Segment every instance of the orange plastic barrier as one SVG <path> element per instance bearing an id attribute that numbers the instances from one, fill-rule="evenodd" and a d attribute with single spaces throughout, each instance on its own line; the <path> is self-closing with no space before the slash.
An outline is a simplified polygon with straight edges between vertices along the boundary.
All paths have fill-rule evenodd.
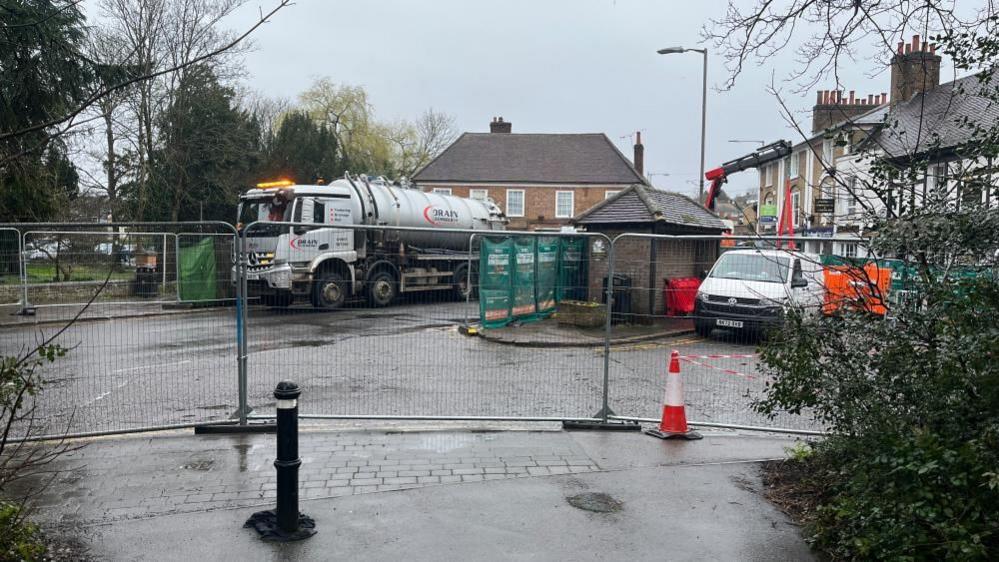
<path id="1" fill-rule="evenodd" d="M 889 267 L 881 267 L 874 261 L 862 267 L 843 265 L 826 265 L 823 270 L 826 293 L 822 312 L 828 316 L 840 310 L 861 310 L 883 316 L 887 311 L 886 303 L 891 281 L 892 271 Z"/>

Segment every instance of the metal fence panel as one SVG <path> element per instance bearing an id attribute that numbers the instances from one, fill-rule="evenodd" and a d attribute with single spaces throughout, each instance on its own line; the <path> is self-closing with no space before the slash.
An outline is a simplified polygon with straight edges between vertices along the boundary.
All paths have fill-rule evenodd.
<path id="1" fill-rule="evenodd" d="M 822 431 L 806 412 L 798 416 L 783 412 L 771 418 L 758 413 L 752 405 L 763 397 L 767 382 L 755 351 L 768 329 L 780 323 L 788 307 L 807 315 L 820 315 L 864 297 L 869 285 L 853 278 L 861 270 L 852 266 L 842 295 L 828 289 L 829 257 L 797 251 L 792 255 L 775 249 L 776 243 L 747 237 L 740 247 L 738 238 L 711 236 L 679 236 L 627 233 L 615 237 L 613 246 L 615 298 L 613 336 L 641 327 L 659 327 L 674 338 L 634 345 L 611 346 L 610 405 L 621 418 L 655 420 L 660 414 L 670 350 L 679 349 L 688 419 L 713 425 L 795 431 Z M 823 239 L 819 247 L 830 248 L 836 242 L 856 244 L 857 239 Z"/>
<path id="2" fill-rule="evenodd" d="M 248 403 L 256 415 L 273 415 L 273 388 L 281 379 L 293 379 L 309 391 L 301 406 L 303 416 L 357 417 L 466 418 L 502 418 L 535 419 L 589 418 L 601 408 L 604 359 L 591 349 L 565 346 L 564 338 L 555 338 L 545 331 L 555 318 L 533 323 L 522 319 L 503 329 L 481 331 L 478 337 L 466 335 L 466 327 L 479 317 L 478 253 L 483 234 L 466 231 L 464 248 L 454 244 L 445 252 L 418 252 L 411 246 L 398 243 L 409 234 L 439 235 L 440 229 L 348 228 L 357 241 L 365 240 L 367 257 L 356 261 L 356 285 L 350 289 L 342 308 L 325 311 L 314 306 L 319 289 L 307 280 L 297 285 L 294 303 L 284 297 L 265 292 L 252 266 L 267 256 L 248 255 L 250 273 L 247 316 L 247 355 Z M 518 233 L 500 231 L 487 233 L 490 238 L 560 236 L 556 233 Z M 387 307 L 371 292 L 383 289 L 385 280 L 395 296 Z M 352 273 L 345 269 L 324 270 L 319 265 L 317 279 L 333 274 L 348 278 Z M 530 348 L 514 345 L 517 335 L 530 332 Z M 586 286 L 571 286 L 565 294 L 588 290 Z M 381 263 L 382 271 L 362 264 Z M 472 294 L 461 291 L 468 279 Z"/>
<path id="3" fill-rule="evenodd" d="M 66 356 L 44 363 L 37 372 L 43 388 L 29 406 L 33 417 L 14 427 L 15 437 L 131 431 L 142 428 L 157 428 L 225 420 L 235 410 L 236 352 L 234 298 L 219 299 L 206 308 L 177 306 L 175 242 L 178 233 L 202 230 L 213 245 L 212 253 L 224 267 L 216 280 L 224 297 L 230 294 L 234 229 L 223 223 L 158 224 L 117 225 L 125 231 L 110 231 L 106 225 L 48 225 L 24 231 L 28 298 L 33 315 L 5 315 L 0 321 L 0 343 L 5 355 L 21 355 L 57 334 L 55 342 L 67 350 Z"/>

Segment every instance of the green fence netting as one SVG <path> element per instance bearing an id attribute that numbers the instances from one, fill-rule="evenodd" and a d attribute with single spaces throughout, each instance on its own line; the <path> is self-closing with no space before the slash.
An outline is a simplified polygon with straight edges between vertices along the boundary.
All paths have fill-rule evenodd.
<path id="1" fill-rule="evenodd" d="M 214 241 L 209 237 L 195 244 L 180 249 L 178 259 L 179 270 L 178 275 L 178 293 L 181 301 L 198 301 L 213 300 L 217 298 L 216 267 Z"/>
<path id="2" fill-rule="evenodd" d="M 514 254 L 513 297 L 513 307 L 512 311 L 514 319 L 523 320 L 534 319 L 537 311 L 537 307 L 535 291 L 536 241 L 535 237 L 519 237 L 514 240 Z"/>
<path id="3" fill-rule="evenodd" d="M 499 328 L 514 320 L 523 322 L 545 318 L 555 311 L 558 302 L 567 299 L 585 299 L 587 289 L 585 252 L 586 242 L 584 237 L 524 236 L 484 238 L 481 243 L 479 268 L 480 320 L 484 328 Z"/>
<path id="4" fill-rule="evenodd" d="M 504 326 L 511 320 L 512 296 L 512 268 L 514 243 L 512 239 L 484 238 L 480 244 L 479 291 L 480 320 L 484 328 L 495 328 Z"/>
<path id="5" fill-rule="evenodd" d="M 546 316 L 555 311 L 556 301 L 558 274 L 558 265 L 559 243 L 557 237 L 542 237 L 537 239 L 536 246 L 536 301 L 537 313 L 541 316 Z"/>

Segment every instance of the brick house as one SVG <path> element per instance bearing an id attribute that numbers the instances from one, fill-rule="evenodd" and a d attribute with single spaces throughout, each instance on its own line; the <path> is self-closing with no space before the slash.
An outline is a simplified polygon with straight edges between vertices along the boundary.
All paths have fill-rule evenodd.
<path id="1" fill-rule="evenodd" d="M 909 43 L 899 42 L 890 64 L 890 92 L 858 98 L 854 92 L 819 91 L 812 112 L 811 136 L 795 145 L 791 157 L 760 167 L 758 229 L 761 234 L 774 234 L 785 194 L 784 181 L 791 183 L 791 205 L 796 234 L 810 236 L 848 236 L 861 234 L 864 227 L 864 207 L 884 212 L 885 203 L 862 187 L 873 157 L 899 162 L 918 154 L 926 163 L 926 172 L 915 187 L 905 186 L 906 197 L 894 196 L 896 207 L 909 198 L 916 204 L 928 185 L 966 175 L 975 163 L 963 162 L 958 154 L 947 150 L 963 140 L 961 120 L 990 124 L 999 120 L 999 109 L 980 92 L 980 76 L 974 75 L 944 84 L 940 83 L 941 58 L 932 44 L 923 42 L 917 34 Z M 809 242 L 804 244 L 806 251 L 855 256 L 860 248 L 857 244 L 848 242 L 828 243 Z M 928 144 L 932 140 L 939 145 L 934 153 L 924 153 L 914 145 L 919 139 Z M 973 190 L 971 198 L 987 201 L 987 196 Z M 963 197 L 958 186 L 953 190 L 955 199 Z"/>
<path id="2" fill-rule="evenodd" d="M 571 222 L 589 232 L 600 232 L 613 239 L 622 233 L 719 236 L 728 226 L 716 215 L 686 196 L 657 189 L 651 186 L 638 184 L 630 187 L 576 216 Z M 615 273 L 627 276 L 631 284 L 631 313 L 639 316 L 634 321 L 640 321 L 662 316 L 665 312 L 663 293 L 665 278 L 697 277 L 714 264 L 719 252 L 719 240 L 678 240 L 629 237 L 620 240 L 615 246 Z M 592 300 L 602 300 L 603 284 L 608 272 L 607 258 L 591 248 L 589 270 L 589 295 Z"/>
<path id="3" fill-rule="evenodd" d="M 490 125 L 490 133 L 464 133 L 437 157 L 414 175 L 412 179 L 419 189 L 472 198 L 490 198 L 505 212 L 510 221 L 508 229 L 520 230 L 555 229 L 568 224 L 574 216 L 633 184 L 647 184 L 642 172 L 643 147 L 639 138 L 635 146 L 636 166 L 629 161 L 604 134 L 513 134 L 511 123 L 498 117 Z"/>

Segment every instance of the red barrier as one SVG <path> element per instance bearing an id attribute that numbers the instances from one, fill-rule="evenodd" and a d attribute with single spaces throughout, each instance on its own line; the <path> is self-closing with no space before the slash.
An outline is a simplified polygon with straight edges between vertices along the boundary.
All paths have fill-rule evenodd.
<path id="1" fill-rule="evenodd" d="M 694 277 L 665 279 L 664 292 L 665 314 L 668 316 L 684 316 L 693 314 L 697 291 L 701 282 L 700 278 Z"/>

